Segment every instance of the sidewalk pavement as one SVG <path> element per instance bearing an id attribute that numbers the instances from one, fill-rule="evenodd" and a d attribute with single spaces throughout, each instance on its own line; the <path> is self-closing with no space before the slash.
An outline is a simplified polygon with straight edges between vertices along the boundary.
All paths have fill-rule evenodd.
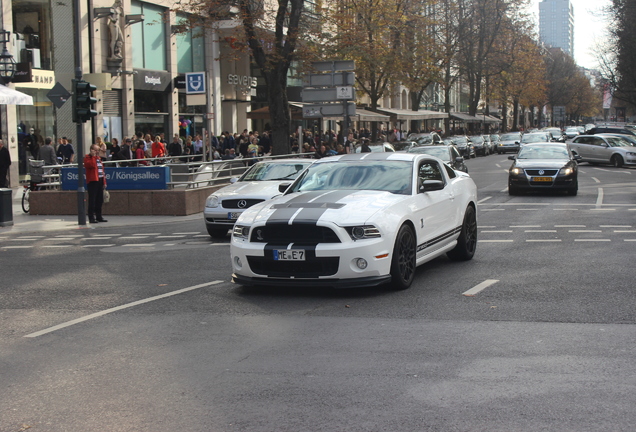
<path id="1" fill-rule="evenodd" d="M 77 215 L 31 215 L 23 212 L 21 205 L 21 201 L 23 192 L 22 188 L 13 189 L 12 197 L 13 225 L 0 226 L 0 235 L 12 233 L 24 233 L 48 231 L 81 230 L 98 230 L 102 228 L 121 226 L 134 226 L 158 224 L 177 221 L 200 220 L 202 231 L 206 230 L 203 222 L 201 213 L 185 216 L 155 216 L 105 215 L 106 223 L 88 224 L 88 217 L 84 226 L 79 225 Z"/>

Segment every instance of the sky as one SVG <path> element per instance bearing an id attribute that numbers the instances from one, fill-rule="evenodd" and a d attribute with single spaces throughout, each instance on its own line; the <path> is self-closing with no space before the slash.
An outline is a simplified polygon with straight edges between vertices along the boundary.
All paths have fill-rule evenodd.
<path id="1" fill-rule="evenodd" d="M 592 51 L 595 45 L 595 39 L 601 40 L 606 37 L 605 30 L 606 24 L 601 15 L 597 11 L 611 3 L 611 0 L 571 0 L 574 10 L 575 27 L 574 42 L 574 58 L 577 64 L 584 67 L 593 69 L 597 67 L 597 62 Z M 539 6 L 540 0 L 531 0 L 531 10 L 534 14 L 538 24 Z"/>

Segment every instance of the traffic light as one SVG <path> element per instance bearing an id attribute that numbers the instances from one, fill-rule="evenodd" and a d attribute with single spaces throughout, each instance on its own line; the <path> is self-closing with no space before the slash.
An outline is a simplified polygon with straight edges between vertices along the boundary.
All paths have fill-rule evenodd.
<path id="1" fill-rule="evenodd" d="M 72 79 L 73 95 L 73 114 L 72 121 L 76 123 L 85 122 L 98 115 L 94 109 L 97 99 L 92 96 L 92 92 L 97 89 L 95 86 L 83 80 Z"/>

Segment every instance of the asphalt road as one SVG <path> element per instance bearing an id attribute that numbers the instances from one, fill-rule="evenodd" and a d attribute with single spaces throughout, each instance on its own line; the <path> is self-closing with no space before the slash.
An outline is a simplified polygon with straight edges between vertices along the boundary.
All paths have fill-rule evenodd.
<path id="1" fill-rule="evenodd" d="M 93 230 L 0 235 L 0 431 L 588 431 L 633 431 L 636 420 L 636 349 L 634 261 L 636 254 L 636 170 L 580 164 L 579 195 L 543 194 L 510 197 L 506 190 L 508 157 L 495 155 L 466 161 L 479 190 L 479 244 L 474 260 L 458 264 L 442 257 L 419 268 L 413 287 L 400 293 L 381 288 L 351 291 L 275 289 L 247 289 L 230 283 L 229 238 L 217 244 L 206 235 L 202 220 L 124 227 L 99 226 Z"/>

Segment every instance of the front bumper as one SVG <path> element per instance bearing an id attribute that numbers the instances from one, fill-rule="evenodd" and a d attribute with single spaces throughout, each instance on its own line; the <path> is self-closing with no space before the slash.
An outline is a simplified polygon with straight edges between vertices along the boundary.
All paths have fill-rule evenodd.
<path id="1" fill-rule="evenodd" d="M 518 152 L 520 148 L 520 146 L 518 145 L 501 145 L 501 144 L 496 147 L 496 151 L 499 153 L 514 152 Z"/>
<path id="2" fill-rule="evenodd" d="M 321 287 L 341 289 L 349 289 L 365 287 L 372 287 L 388 283 L 392 280 L 390 275 L 370 277 L 366 277 L 347 279 L 333 279 L 329 278 L 321 279 L 291 279 L 275 278 L 249 277 L 233 274 L 232 277 L 232 282 L 238 284 L 248 286 L 264 286 L 287 287 Z"/>
<path id="3" fill-rule="evenodd" d="M 577 179 L 576 175 L 565 176 L 559 175 L 552 177 L 552 182 L 535 182 L 530 180 L 531 177 L 524 175 L 518 176 L 509 176 L 509 184 L 519 189 L 530 190 L 553 189 L 570 189 L 577 183 Z"/>
<path id="4" fill-rule="evenodd" d="M 232 209 L 228 210 L 221 207 L 215 208 L 210 208 L 206 207 L 204 210 L 204 219 L 207 226 L 226 227 L 231 228 L 235 223 L 238 217 L 244 210 Z M 237 216 L 235 217 L 229 217 L 231 216 Z"/>

